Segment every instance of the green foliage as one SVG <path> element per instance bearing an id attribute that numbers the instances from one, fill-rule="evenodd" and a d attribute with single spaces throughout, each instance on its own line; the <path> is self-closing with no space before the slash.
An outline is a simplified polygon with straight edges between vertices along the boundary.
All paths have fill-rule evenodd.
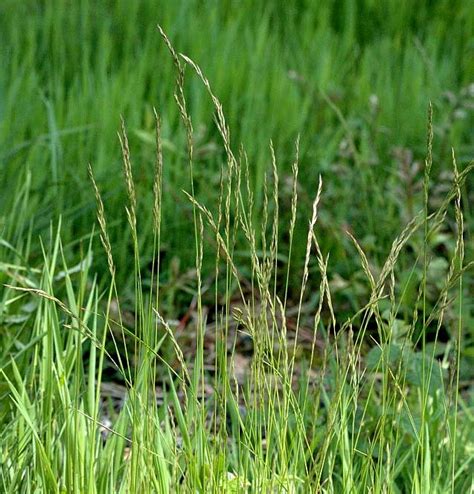
<path id="1" fill-rule="evenodd" d="M 5 0 L 1 6 L 0 140 L 2 173 L 0 260 L 0 492 L 161 492 L 395 492 L 463 493 L 471 491 L 474 444 L 472 267 L 471 152 L 474 11 L 463 1 L 420 2 L 415 11 L 409 2 L 360 0 L 308 2 L 159 2 L 17 2 Z M 155 27 L 154 17 L 165 28 L 173 43 Z M 426 106 L 428 110 L 428 144 L 425 150 Z"/>
<path id="2" fill-rule="evenodd" d="M 19 171 L 32 170 L 32 198 L 25 225 L 34 216 L 34 237 L 45 232 L 51 219 L 64 218 L 62 236 L 66 245 L 89 233 L 93 200 L 87 180 L 86 165 L 91 161 L 110 211 L 120 210 L 126 196 L 118 174 L 120 159 L 115 139 L 121 113 L 126 117 L 137 168 L 138 209 L 142 228 L 143 264 L 152 260 L 150 195 L 154 154 L 153 105 L 162 113 L 166 179 L 162 255 L 164 263 L 170 267 L 176 254 L 184 274 L 192 268 L 194 255 L 187 228 L 190 210 L 178 191 L 188 187 L 185 134 L 172 96 L 173 64 L 155 29 L 158 22 L 165 28 L 177 49 L 199 62 L 224 106 L 236 150 L 243 142 L 249 158 L 257 210 L 262 208 L 264 178 L 268 163 L 268 141 L 274 139 L 283 186 L 288 180 L 296 136 L 301 133 L 301 166 L 304 171 L 300 201 L 309 209 L 319 173 L 328 177 L 325 199 L 327 206 L 321 216 L 322 250 L 331 252 L 334 270 L 352 287 L 358 275 L 344 230 L 352 230 L 376 264 L 386 257 L 394 231 L 399 231 L 419 208 L 420 164 L 424 156 L 425 114 L 430 100 L 434 105 L 436 130 L 434 176 L 441 187 L 439 176 L 449 168 L 451 145 L 457 149 L 461 168 L 472 155 L 472 83 L 474 79 L 473 32 L 474 14 L 465 1 L 419 2 L 414 10 L 409 2 L 333 1 L 271 3 L 250 1 L 208 2 L 202 9 L 197 2 L 154 1 L 45 2 L 5 0 L 0 6 L 1 58 L 0 144 L 3 167 L 2 190 L 13 191 Z M 194 178 L 198 198 L 215 204 L 219 187 L 219 170 L 225 155 L 213 123 L 212 107 L 196 77 L 186 74 L 186 92 L 189 110 L 194 122 L 195 157 Z M 123 283 L 130 281 L 127 262 L 131 246 L 125 231 L 126 216 L 116 214 L 109 232 L 115 245 L 119 277 Z M 304 254 L 304 217 L 298 219 L 295 247 L 299 264 Z M 353 292 L 342 295 L 341 310 L 353 299 L 357 306 L 364 301 Z M 9 192 L 0 198 L 3 211 L 13 202 Z M 290 277 L 293 292 L 298 290 L 298 276 Z M 284 207 L 280 211 L 283 224 L 289 220 Z M 189 301 L 179 288 L 181 302 Z"/>

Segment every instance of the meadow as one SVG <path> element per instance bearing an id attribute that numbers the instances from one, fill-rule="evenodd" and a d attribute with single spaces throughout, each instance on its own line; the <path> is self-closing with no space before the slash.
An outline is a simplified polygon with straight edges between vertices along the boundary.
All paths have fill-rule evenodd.
<path id="1" fill-rule="evenodd" d="M 212 492 L 474 493 L 474 254 L 472 235 L 474 128 L 474 10 L 466 0 L 404 1 L 343 0 L 270 2 L 256 1 L 24 1 L 4 0 L 0 5 L 0 282 L 0 491 L 5 493 Z"/>

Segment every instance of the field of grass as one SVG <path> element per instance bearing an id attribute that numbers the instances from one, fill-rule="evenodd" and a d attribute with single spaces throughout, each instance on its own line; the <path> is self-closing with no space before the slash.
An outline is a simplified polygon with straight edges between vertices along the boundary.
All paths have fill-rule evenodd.
<path id="1" fill-rule="evenodd" d="M 474 493 L 474 251 L 472 239 L 474 129 L 474 10 L 467 0 L 407 1 L 343 0 L 270 2 L 256 1 L 26 1 L 3 0 L 0 4 L 0 282 L 0 492 L 105 493 L 111 492 Z"/>

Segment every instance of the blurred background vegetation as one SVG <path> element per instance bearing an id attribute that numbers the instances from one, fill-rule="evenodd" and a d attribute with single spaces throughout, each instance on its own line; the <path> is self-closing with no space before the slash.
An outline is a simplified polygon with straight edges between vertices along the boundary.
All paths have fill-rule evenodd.
<path id="1" fill-rule="evenodd" d="M 434 108 L 434 161 L 430 199 L 433 209 L 442 200 L 452 177 L 451 147 L 455 148 L 461 170 L 474 155 L 474 10 L 470 1 L 340 0 L 267 2 L 251 0 L 233 1 L 129 1 L 3 0 L 0 5 L 0 97 L 1 235 L 14 245 L 31 238 L 30 259 L 42 261 L 38 239 L 62 218 L 62 234 L 68 257 L 79 259 L 81 243 L 89 237 L 95 217 L 95 199 L 85 170 L 90 161 L 104 195 L 122 295 L 132 298 L 131 249 L 124 208 L 125 197 L 117 132 L 122 114 L 128 130 L 139 197 L 139 228 L 144 270 L 152 260 L 152 180 L 154 153 L 154 106 L 162 114 L 165 159 L 162 262 L 162 281 L 168 306 L 162 309 L 178 318 L 190 303 L 193 287 L 194 241 L 189 227 L 192 210 L 181 189 L 189 190 L 185 136 L 173 98 L 175 69 L 156 27 L 160 23 L 178 50 L 198 62 L 222 103 L 231 129 L 234 148 L 245 146 L 255 190 L 257 216 L 262 207 L 264 179 L 270 164 L 269 142 L 273 139 L 279 166 L 281 194 L 281 244 L 284 251 L 295 141 L 301 134 L 299 200 L 302 207 L 296 234 L 293 295 L 297 300 L 309 210 L 320 173 L 325 183 L 319 223 L 321 248 L 330 254 L 329 273 L 339 315 L 348 314 L 365 302 L 368 292 L 354 246 L 344 231 L 350 231 L 360 242 L 377 272 L 394 238 L 422 206 L 423 163 L 426 152 L 427 107 L 431 100 Z M 204 88 L 190 69 L 186 75 L 186 93 L 194 124 L 196 155 L 195 176 L 197 198 L 212 209 L 216 207 L 221 163 L 226 157 L 213 121 L 213 110 Z M 405 292 L 400 314 L 411 315 L 416 283 L 412 283 L 414 261 L 420 253 L 422 238 L 414 239 L 402 258 L 399 288 Z M 439 272 L 428 281 L 435 285 L 447 268 L 446 256 L 454 249 L 454 220 L 432 240 L 430 251 Z M 464 192 L 466 222 L 472 227 L 472 178 L 468 179 Z M 96 243 L 94 269 L 106 273 L 105 257 Z M 472 303 L 466 300 L 466 323 L 473 328 Z M 19 205 L 19 189 L 24 190 L 28 207 Z M 472 241 L 466 238 L 468 260 L 472 259 Z M 473 290 L 472 277 L 465 284 L 466 292 Z"/>

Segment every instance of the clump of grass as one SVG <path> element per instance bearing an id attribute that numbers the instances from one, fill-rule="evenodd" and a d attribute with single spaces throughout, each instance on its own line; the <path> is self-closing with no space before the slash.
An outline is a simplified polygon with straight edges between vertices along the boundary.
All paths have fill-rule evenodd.
<path id="1" fill-rule="evenodd" d="M 293 265 L 292 251 L 298 211 L 298 140 L 293 168 L 288 250 L 281 253 L 279 239 L 280 188 L 275 153 L 271 145 L 271 178 L 265 182 L 261 216 L 254 209 L 253 188 L 245 152 L 234 153 L 223 108 L 199 66 L 187 57 L 177 54 L 165 33 L 161 31 L 177 67 L 176 99 L 187 137 L 190 184 L 184 195 L 192 207 L 189 241 L 195 248 L 195 346 L 191 356 L 186 355 L 165 312 L 160 291 L 160 256 L 164 171 L 160 118 L 156 115 L 156 161 L 153 185 L 153 282 L 147 287 L 143 282 L 140 248 L 140 225 L 130 149 L 123 121 L 120 134 L 128 204 L 126 208 L 132 240 L 131 266 L 134 272 L 134 303 L 131 325 L 125 322 L 115 275 L 116 267 L 102 197 L 89 169 L 97 204 L 100 237 L 108 259 L 110 287 L 101 293 L 87 263 L 71 268 L 66 261 L 58 228 L 45 252 L 41 270 L 32 270 L 27 264 L 27 248 L 19 244 L 12 263 L 2 269 L 9 281 L 3 293 L 2 316 L 35 304 L 30 316 L 2 345 L 2 411 L 0 484 L 3 492 L 335 492 L 468 492 L 472 485 L 473 412 L 461 392 L 460 381 L 464 297 L 463 274 L 471 266 L 464 263 L 464 228 L 461 190 L 472 165 L 459 172 L 453 155 L 454 180 L 438 210 L 429 211 L 432 128 L 431 112 L 423 208 L 394 240 L 386 260 L 377 274 L 357 239 L 351 236 L 368 284 L 369 299 L 348 320 L 340 320 L 334 310 L 328 276 L 329 256 L 319 245 L 318 217 L 324 196 L 323 179 L 314 185 L 313 209 L 308 224 L 299 299 L 293 312 L 288 300 L 288 281 Z M 194 187 L 193 123 L 186 105 L 185 66 L 192 68 L 209 93 L 225 151 L 217 206 L 205 204 Z M 423 270 L 412 319 L 401 319 L 399 310 L 405 286 L 397 287 L 399 254 L 421 229 L 425 246 L 454 209 L 457 236 L 448 271 L 433 310 L 427 313 L 425 299 L 431 266 L 429 257 L 421 252 L 414 268 Z M 439 330 L 452 303 L 458 308 L 452 337 L 443 348 L 425 338 L 433 324 Z M 215 258 L 213 321 L 205 313 L 203 256 Z M 111 369 L 124 384 L 115 408 L 103 385 Z M 305 307 L 310 277 L 320 282 L 311 314 Z M 251 357 L 243 358 L 235 341 L 244 334 L 251 342 Z M 247 263 L 235 254 L 241 238 L 246 242 Z M 215 336 L 210 369 L 208 356 L 211 333 Z M 278 261 L 283 254 L 288 258 L 283 276 Z M 83 260 L 92 258 L 92 236 Z M 166 344 L 176 356 L 163 351 Z"/>

